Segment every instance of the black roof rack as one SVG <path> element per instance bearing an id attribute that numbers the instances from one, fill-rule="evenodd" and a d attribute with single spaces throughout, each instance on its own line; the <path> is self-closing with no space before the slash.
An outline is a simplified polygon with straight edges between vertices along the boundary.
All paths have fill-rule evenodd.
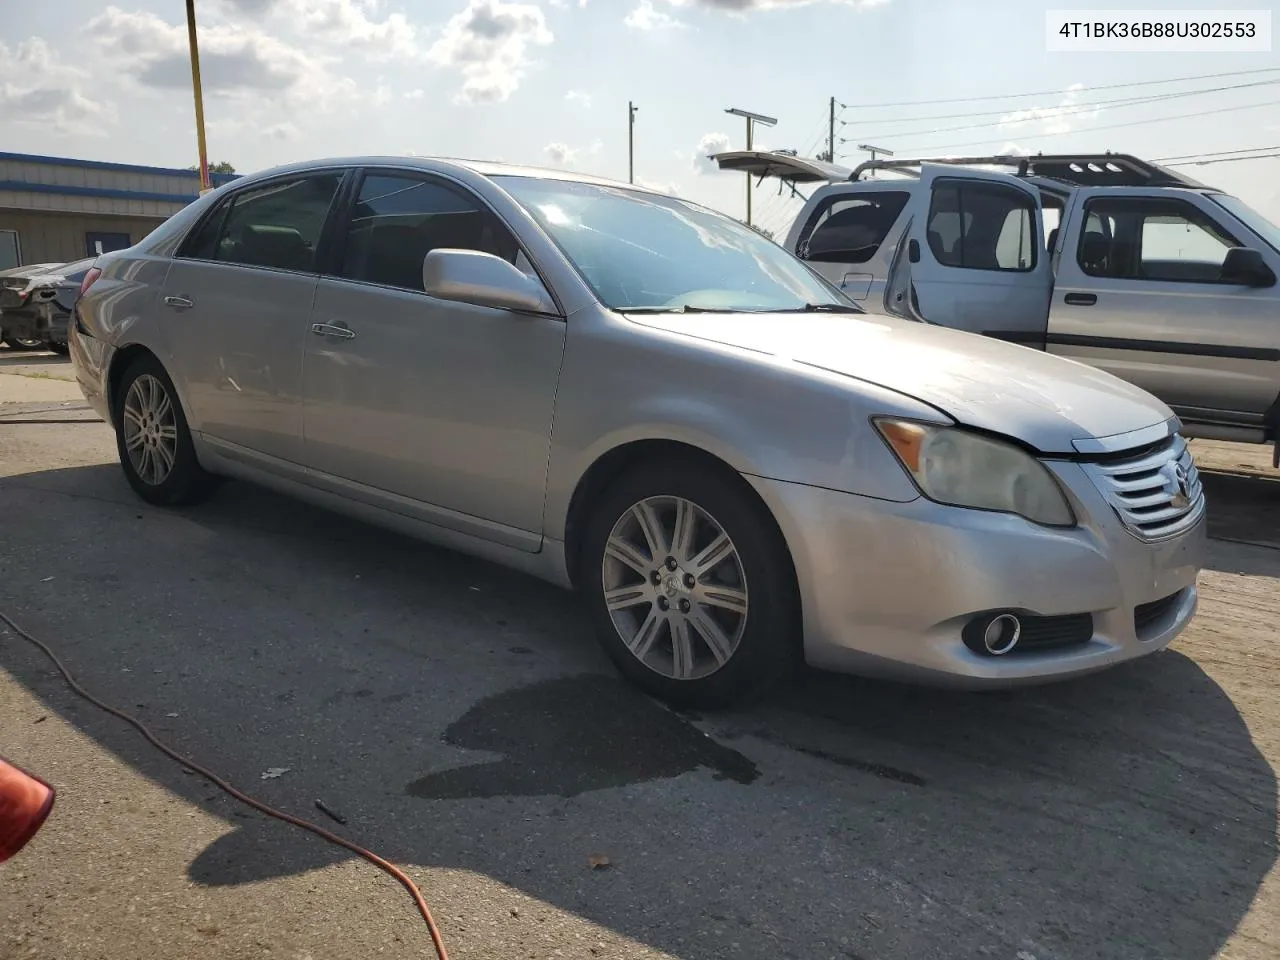
<path id="1" fill-rule="evenodd" d="M 1055 180 L 1075 186 L 1204 187 L 1201 183 L 1167 168 L 1126 154 L 1104 153 L 1100 154 L 1022 155 L 1006 155 L 982 157 L 947 157 L 895 160 L 874 160 L 860 163 L 848 179 L 858 181 L 864 172 L 875 170 L 894 170 L 909 173 L 924 163 L 959 165 L 1012 166 L 1018 176 L 1035 176 Z"/>

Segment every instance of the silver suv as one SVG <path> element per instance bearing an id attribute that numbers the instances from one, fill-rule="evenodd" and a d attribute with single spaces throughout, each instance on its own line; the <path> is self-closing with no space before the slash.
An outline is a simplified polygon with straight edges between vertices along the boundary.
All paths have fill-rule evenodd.
<path id="1" fill-rule="evenodd" d="M 1152 395 L 1102 372 L 995 340 L 895 319 L 869 317 L 803 263 L 733 219 L 664 194 L 563 172 L 445 160 L 364 158 L 293 165 L 242 178 L 203 197 L 130 249 L 104 255 L 86 278 L 70 340 L 75 372 L 86 397 L 115 428 L 125 477 L 143 499 L 164 506 L 208 496 L 219 477 L 243 478 L 578 589 L 610 657 L 641 688 L 672 701 L 718 706 L 763 689 L 801 659 L 818 666 L 984 688 L 1089 673 L 1166 647 L 1193 617 L 1205 545 L 1203 492 L 1176 417 Z"/>

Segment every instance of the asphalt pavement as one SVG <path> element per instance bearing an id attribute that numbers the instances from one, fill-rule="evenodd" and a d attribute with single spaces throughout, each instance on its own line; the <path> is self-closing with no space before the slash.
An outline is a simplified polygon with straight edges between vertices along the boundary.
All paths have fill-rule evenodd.
<path id="1" fill-rule="evenodd" d="M 1217 532 L 1198 618 L 1169 652 L 1084 680 L 1007 694 L 948 694 L 809 672 L 759 708 L 711 716 L 677 714 L 641 696 L 614 674 L 570 596 L 533 580 L 232 482 L 202 507 L 167 512 L 142 505 L 124 483 L 110 431 L 86 409 L 62 361 L 0 353 L 0 608 L 53 647 L 92 692 L 135 713 L 171 744 L 260 798 L 340 832 L 408 869 L 432 904 L 454 959 L 574 957 L 897 960 L 1112 960 L 1272 960 L 1280 954 L 1276 763 L 1280 758 L 1280 656 L 1272 626 L 1280 612 L 1280 480 L 1208 476 Z M 130 728 L 75 697 L 34 649 L 0 626 L 0 752 L 53 782 L 60 794 L 53 818 L 23 853 L 0 867 L 0 958 L 289 958 L 431 957 L 428 936 L 405 893 L 383 873 L 314 837 L 245 809 L 156 752 Z"/>

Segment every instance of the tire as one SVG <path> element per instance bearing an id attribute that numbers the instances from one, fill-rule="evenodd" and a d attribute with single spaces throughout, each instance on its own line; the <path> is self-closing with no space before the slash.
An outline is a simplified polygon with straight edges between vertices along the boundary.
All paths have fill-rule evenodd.
<path id="1" fill-rule="evenodd" d="M 735 706 L 756 699 L 787 676 L 801 659 L 799 604 L 789 552 L 773 519 L 740 476 L 693 458 L 675 458 L 629 469 L 603 492 L 592 508 L 584 533 L 580 583 L 600 643 L 623 675 L 647 693 L 676 706 L 713 709 Z M 660 549 L 677 562 L 673 570 L 667 557 L 652 557 L 640 521 L 642 516 L 659 529 Z M 690 549 L 680 549 L 674 529 L 681 513 L 696 518 L 688 537 Z M 728 537 L 728 552 L 722 548 L 711 562 L 694 562 L 691 557 L 707 561 L 718 532 Z"/>
<path id="2" fill-rule="evenodd" d="M 38 339 L 32 339 L 13 337 L 6 337 L 3 342 L 12 349 L 28 351 L 45 349 L 45 343 Z"/>
<path id="3" fill-rule="evenodd" d="M 68 356 L 70 352 L 69 345 L 65 342 L 55 342 L 51 341 L 44 344 L 44 348 L 53 353 L 62 356 Z"/>
<path id="4" fill-rule="evenodd" d="M 120 380 L 112 405 L 120 461 L 129 484 L 142 499 L 156 506 L 190 505 L 207 499 L 214 491 L 218 481 L 198 463 L 187 424 L 173 384 L 160 362 L 150 354 L 139 357 L 128 366 Z M 137 453 L 138 461 L 130 452 L 130 446 L 139 432 L 143 434 L 142 444 L 134 449 L 149 448 L 150 454 Z"/>

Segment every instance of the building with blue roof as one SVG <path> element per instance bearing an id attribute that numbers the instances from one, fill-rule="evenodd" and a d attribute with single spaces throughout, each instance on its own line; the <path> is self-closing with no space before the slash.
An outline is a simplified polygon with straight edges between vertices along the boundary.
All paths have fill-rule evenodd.
<path id="1" fill-rule="evenodd" d="M 200 189 L 199 173 L 190 170 L 0 152 L 0 269 L 27 264 L 71 261 L 136 244 L 158 225 L 198 197 Z M 235 179 L 236 174 L 212 174 L 214 187 Z"/>

